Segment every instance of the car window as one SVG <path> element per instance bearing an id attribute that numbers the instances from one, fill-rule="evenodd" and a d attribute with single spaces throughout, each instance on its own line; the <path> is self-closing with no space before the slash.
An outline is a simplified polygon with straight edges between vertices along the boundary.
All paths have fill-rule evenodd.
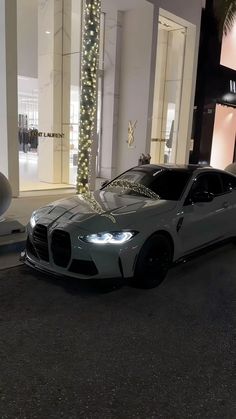
<path id="1" fill-rule="evenodd" d="M 156 169 L 145 171 L 143 170 L 133 169 L 126 172 L 115 179 L 104 188 L 109 191 L 121 194 L 146 196 L 153 199 L 174 200 L 174 201 L 179 200 L 191 176 L 191 172 L 184 170 L 176 170 Z"/>
<path id="2" fill-rule="evenodd" d="M 176 201 L 180 199 L 189 180 L 191 176 L 191 173 L 184 171 L 175 171 L 169 170 L 171 171 L 166 171 L 158 175 L 154 181 L 152 182 L 150 186 L 153 191 L 163 199 Z"/>
<path id="3" fill-rule="evenodd" d="M 222 193 L 222 187 L 220 178 L 218 174 L 216 173 L 208 173 L 206 174 L 202 174 L 198 176 L 193 185 L 191 191 L 191 196 L 193 193 L 200 192 L 206 192 L 214 194 L 215 196 L 223 194 Z"/>
<path id="4" fill-rule="evenodd" d="M 220 175 L 222 180 L 223 188 L 223 192 L 226 193 L 232 191 L 234 189 L 236 189 L 236 177 L 228 174 L 221 173 Z"/>

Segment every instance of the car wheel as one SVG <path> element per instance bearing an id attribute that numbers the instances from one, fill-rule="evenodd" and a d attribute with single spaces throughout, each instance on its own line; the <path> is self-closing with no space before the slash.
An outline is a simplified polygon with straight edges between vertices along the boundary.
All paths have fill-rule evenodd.
<path id="1" fill-rule="evenodd" d="M 133 281 L 134 285 L 143 288 L 153 288 L 159 285 L 165 278 L 172 261 L 172 247 L 169 239 L 165 236 L 161 234 L 156 233 L 147 240 L 143 246 L 139 254 L 136 265 L 135 270 Z"/>

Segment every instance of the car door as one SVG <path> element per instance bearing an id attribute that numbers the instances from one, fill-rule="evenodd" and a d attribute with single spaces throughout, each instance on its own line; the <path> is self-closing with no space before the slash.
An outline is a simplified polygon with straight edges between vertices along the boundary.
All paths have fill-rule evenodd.
<path id="1" fill-rule="evenodd" d="M 222 181 L 223 189 L 223 199 L 224 203 L 223 203 L 226 209 L 226 214 L 225 221 L 224 225 L 225 233 L 228 237 L 236 236 L 236 176 L 226 173 L 221 172 L 220 175 Z"/>
<path id="2" fill-rule="evenodd" d="M 180 236 L 183 252 L 186 253 L 196 250 L 206 245 L 209 245 L 224 238 L 224 225 L 226 213 L 226 209 L 224 206 L 224 200 L 221 180 L 219 174 L 215 172 L 205 172 L 198 175 L 194 181 L 187 198 L 184 203 L 183 210 L 183 220 L 182 227 L 180 231 Z M 203 191 L 215 195 L 211 202 L 193 202 L 192 198 L 197 191 Z"/>

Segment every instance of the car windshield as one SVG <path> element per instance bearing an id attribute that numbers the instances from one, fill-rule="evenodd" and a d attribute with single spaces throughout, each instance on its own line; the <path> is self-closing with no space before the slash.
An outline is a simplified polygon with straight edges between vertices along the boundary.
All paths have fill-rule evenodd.
<path id="1" fill-rule="evenodd" d="M 128 171 L 121 175 L 104 187 L 105 190 L 125 195 L 129 195 L 144 196 L 151 199 L 173 200 L 175 201 L 179 200 L 191 176 L 191 172 L 184 170 L 165 169 L 147 170 L 137 168 Z"/>

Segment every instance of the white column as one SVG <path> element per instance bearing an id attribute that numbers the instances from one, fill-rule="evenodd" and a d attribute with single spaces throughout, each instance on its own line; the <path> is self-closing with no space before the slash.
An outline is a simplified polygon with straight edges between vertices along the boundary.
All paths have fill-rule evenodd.
<path id="1" fill-rule="evenodd" d="M 18 196 L 19 192 L 19 170 L 18 147 L 18 136 L 17 127 L 18 123 L 17 110 L 17 35 L 16 6 L 16 0 L 0 0 L 0 49 L 1 53 L 0 68 L 0 84 L 1 88 L 0 101 L 0 134 L 0 170 L 8 179 L 11 185 L 13 196 Z"/>
<path id="2" fill-rule="evenodd" d="M 69 166 L 70 158 L 74 159 L 78 153 L 78 133 L 75 141 L 72 141 L 72 135 L 75 140 L 75 135 L 74 133 L 79 131 L 79 112 L 80 90 L 80 67 L 81 45 L 81 22 L 82 0 L 64 0 L 63 15 L 63 105 L 62 126 L 62 130 L 65 135 L 63 140 L 62 159 L 62 183 L 71 183 L 76 179 L 77 167 L 77 163 L 73 168 Z M 73 147 L 73 151 L 70 154 L 70 148 Z"/>
<path id="3" fill-rule="evenodd" d="M 39 90 L 39 131 L 47 133 L 61 133 L 62 127 L 62 7 L 63 5 L 62 0 L 38 0 L 38 68 Z M 39 140 L 39 158 L 38 163 L 39 177 L 40 181 L 55 183 L 62 183 L 62 157 L 61 153 L 62 147 L 62 140 L 58 138 L 41 137 Z"/>

